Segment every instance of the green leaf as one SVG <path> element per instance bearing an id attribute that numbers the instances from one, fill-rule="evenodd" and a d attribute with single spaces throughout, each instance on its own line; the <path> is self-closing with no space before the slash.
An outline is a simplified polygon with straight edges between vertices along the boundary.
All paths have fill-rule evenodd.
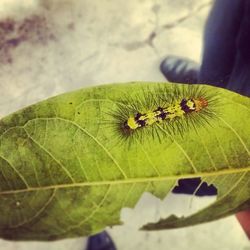
<path id="1" fill-rule="evenodd" d="M 208 207 L 187 218 L 179 218 L 172 216 L 155 224 L 148 224 L 143 228 L 148 230 L 170 228 L 191 225 L 220 218 L 250 207 L 249 157 L 250 111 L 249 113 L 250 99 L 223 89 L 207 86 L 201 88 L 211 96 L 216 96 L 218 101 L 209 103 L 210 113 L 204 113 L 204 120 L 199 120 L 199 114 L 189 121 L 184 118 L 163 125 L 155 124 L 150 128 L 140 128 L 146 131 L 136 136 L 130 135 L 126 137 L 117 126 L 123 123 L 114 113 L 119 112 L 127 112 L 127 106 L 147 102 L 156 105 L 165 97 L 173 93 L 171 98 L 175 99 L 176 90 L 186 93 L 196 92 L 198 87 L 178 84 L 129 83 L 125 84 L 106 85 L 67 93 L 36 104 L 3 118 L 0 123 L 0 236 L 7 239 L 20 240 L 50 240 L 94 234 L 108 226 L 120 224 L 120 212 L 123 207 L 134 207 L 144 192 L 150 192 L 157 197 L 164 198 L 173 188 L 179 179 L 199 177 L 204 181 L 215 186 L 218 191 L 217 201 Z M 149 96 L 153 96 L 151 102 Z"/>

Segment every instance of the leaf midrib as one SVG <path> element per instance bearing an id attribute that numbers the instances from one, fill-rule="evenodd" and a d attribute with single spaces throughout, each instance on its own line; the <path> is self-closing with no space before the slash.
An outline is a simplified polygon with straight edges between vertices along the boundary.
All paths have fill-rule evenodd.
<path id="1" fill-rule="evenodd" d="M 0 192 L 0 194 L 12 194 L 26 192 L 54 189 L 70 188 L 79 187 L 90 186 L 111 185 L 126 184 L 158 181 L 171 180 L 188 178 L 203 177 L 215 176 L 231 174 L 242 173 L 250 171 L 250 166 L 246 167 L 235 169 L 231 168 L 229 169 L 225 169 L 212 172 L 196 172 L 192 174 L 177 175 L 165 176 L 145 177 L 141 178 L 128 178 L 124 172 L 119 168 L 123 175 L 124 179 L 103 181 L 91 181 L 76 183 L 76 182 L 64 184 L 48 185 L 50 186 L 29 187 L 24 189 L 14 190 L 9 190 Z M 0 135 L 0 139 L 2 137 L 9 131 L 16 128 L 22 128 L 27 132 L 25 128 L 29 122 L 36 120 L 43 120 L 56 119 L 72 123 L 82 130 L 86 133 L 86 131 L 73 120 L 55 116 L 56 117 L 38 117 L 28 120 L 21 125 L 14 126 L 9 128 Z M 113 161 L 114 160 L 112 156 L 109 155 Z M 117 164 L 116 160 L 115 162 L 116 166 Z M 248 150 L 247 151 L 249 154 Z"/>
<path id="2" fill-rule="evenodd" d="M 180 179 L 191 178 L 196 178 L 198 177 L 203 178 L 212 176 L 216 176 L 232 174 L 242 173 L 250 171 L 250 165 L 249 167 L 245 167 L 237 169 L 227 169 L 211 172 L 204 172 L 192 174 L 179 175 L 163 176 L 150 177 L 138 178 L 122 179 L 116 180 L 102 181 L 98 181 L 73 183 L 61 184 L 45 186 L 35 187 L 31 187 L 24 189 L 14 190 L 2 191 L 1 190 L 0 195 L 7 194 L 13 194 L 25 192 L 39 191 L 53 189 L 73 188 L 75 187 L 94 186 L 109 185 L 130 184 L 146 182 L 150 182 L 159 181 Z"/>

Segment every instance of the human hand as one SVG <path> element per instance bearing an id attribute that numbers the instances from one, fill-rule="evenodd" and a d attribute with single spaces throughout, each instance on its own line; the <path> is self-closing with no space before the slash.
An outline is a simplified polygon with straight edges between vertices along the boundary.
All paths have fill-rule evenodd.
<path id="1" fill-rule="evenodd" d="M 236 217 L 241 225 L 242 227 L 249 239 L 250 241 L 250 210 L 245 210 L 247 211 L 242 211 L 237 213 L 236 216 Z"/>

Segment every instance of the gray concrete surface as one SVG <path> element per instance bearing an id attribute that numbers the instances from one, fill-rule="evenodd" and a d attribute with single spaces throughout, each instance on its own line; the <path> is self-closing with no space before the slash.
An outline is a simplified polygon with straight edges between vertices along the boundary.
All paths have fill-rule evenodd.
<path id="1" fill-rule="evenodd" d="M 1 0 L 0 5 L 0 117 L 8 114 L 30 104 L 61 93 L 83 87 L 104 83 L 115 83 L 131 81 L 165 81 L 159 70 L 159 64 L 166 55 L 174 54 L 188 57 L 199 62 L 201 57 L 202 37 L 202 32 L 207 15 L 211 6 L 211 1 L 205 0 L 98 0 L 18 0 Z M 196 199 L 183 195 L 170 195 L 162 202 L 146 192 L 138 203 L 135 209 L 123 209 L 121 215 L 125 222 L 125 226 L 118 226 L 108 230 L 112 236 L 119 250 L 140 250 L 153 249 L 162 250 L 166 249 L 181 250 L 193 249 L 206 250 L 214 249 L 227 250 L 250 250 L 250 245 L 234 216 L 214 222 L 188 228 L 156 232 L 142 232 L 137 230 L 138 226 L 148 220 L 156 220 L 161 216 L 166 216 L 174 212 L 179 215 L 192 213 L 213 200 L 208 198 Z M 38 250 L 59 249 L 71 250 L 84 249 L 86 238 L 79 238 L 50 243 L 32 242 L 12 242 L 0 240 L 0 249 L 13 250 L 34 249 Z"/>

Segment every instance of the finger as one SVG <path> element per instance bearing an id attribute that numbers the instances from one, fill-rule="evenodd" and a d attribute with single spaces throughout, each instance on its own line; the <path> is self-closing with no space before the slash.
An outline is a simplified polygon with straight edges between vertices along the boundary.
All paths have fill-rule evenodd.
<path id="1" fill-rule="evenodd" d="M 236 214 L 236 216 L 238 220 L 242 227 L 249 239 L 250 241 L 250 210 L 246 210 L 248 211 L 243 211 Z"/>

